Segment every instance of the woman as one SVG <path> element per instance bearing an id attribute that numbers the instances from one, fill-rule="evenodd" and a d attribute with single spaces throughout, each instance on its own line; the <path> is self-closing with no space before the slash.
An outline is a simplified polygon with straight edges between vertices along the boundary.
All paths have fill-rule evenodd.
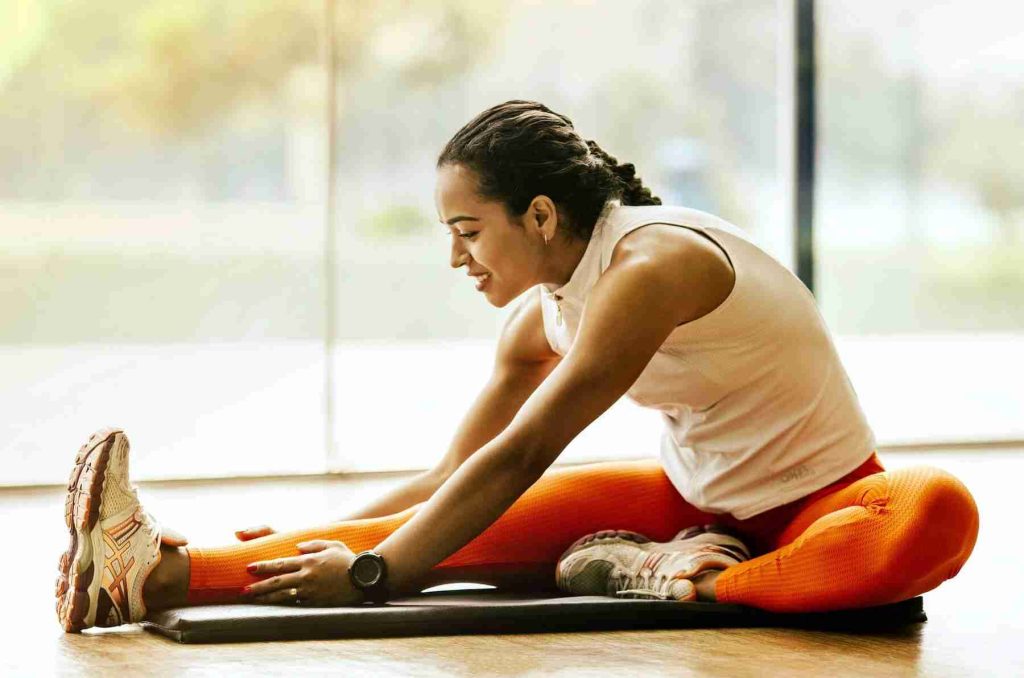
<path id="1" fill-rule="evenodd" d="M 793 275 L 731 225 L 706 213 L 661 204 L 626 165 L 578 135 L 569 119 L 537 103 L 513 100 L 484 111 L 451 138 L 437 161 L 436 208 L 451 237 L 451 266 L 465 268 L 487 300 L 499 308 L 530 290 L 503 329 L 491 379 L 465 418 L 447 455 L 435 467 L 349 519 L 296 533 L 241 533 L 244 543 L 212 549 L 189 548 L 179 535 L 165 534 L 143 510 L 127 476 L 128 442 L 122 430 L 101 430 L 80 450 L 69 486 L 66 517 L 72 544 L 61 560 L 57 591 L 58 617 L 66 631 L 138 621 L 150 608 L 241 601 L 278 604 L 347 605 L 402 596 L 439 583 L 468 580 L 504 586 L 550 587 L 552 580 L 565 592 L 740 603 L 775 611 L 813 611 L 884 604 L 921 594 L 956 574 L 971 553 L 978 531 L 977 506 L 960 480 L 929 466 L 885 472 L 874 450 L 874 439 L 810 292 Z M 660 459 L 548 469 L 569 442 L 623 394 L 663 413 L 665 425 Z"/>

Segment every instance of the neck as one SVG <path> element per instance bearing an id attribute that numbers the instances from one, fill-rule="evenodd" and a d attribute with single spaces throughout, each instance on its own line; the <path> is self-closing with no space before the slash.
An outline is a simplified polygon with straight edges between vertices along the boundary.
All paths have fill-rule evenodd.
<path id="1" fill-rule="evenodd" d="M 570 238 L 562 245 L 549 254 L 549 260 L 545 267 L 545 272 L 542 276 L 542 282 L 552 288 L 557 289 L 568 283 L 583 257 L 590 241 L 582 241 L 575 238 Z"/>

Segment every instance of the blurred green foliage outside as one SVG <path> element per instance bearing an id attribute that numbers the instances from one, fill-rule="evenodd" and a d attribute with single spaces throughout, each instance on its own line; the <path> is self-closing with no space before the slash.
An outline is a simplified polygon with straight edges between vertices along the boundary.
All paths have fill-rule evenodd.
<path id="1" fill-rule="evenodd" d="M 642 0 L 602 7 L 572 2 L 529 4 L 464 0 L 380 1 L 336 0 L 334 30 L 338 79 L 329 84 L 324 66 L 325 4 L 317 0 L 211 3 L 194 0 L 10 0 L 0 5 L 0 278 L 4 286 L 0 343 L 155 342 L 323 337 L 323 247 L 306 208 L 323 204 L 326 90 L 338 92 L 338 339 L 492 337 L 498 324 L 492 309 L 447 267 L 447 245 L 432 212 L 432 160 L 448 136 L 485 105 L 513 97 L 538 98 L 577 121 L 578 126 L 623 161 L 633 162 L 648 185 L 666 200 L 713 211 L 763 236 L 787 227 L 773 212 L 778 186 L 776 2 Z M 896 68 L 893 54 L 914 38 L 914 26 L 943 9 L 926 2 L 909 3 L 894 28 L 883 7 L 823 0 L 820 4 L 820 178 L 838 189 L 822 190 L 818 220 L 819 301 L 829 324 L 838 334 L 1022 330 L 1024 316 L 1024 81 L 986 75 L 949 81 L 931 71 L 927 58 Z M 252 217 L 251 234 L 279 231 L 292 249 L 250 248 L 246 224 L 230 226 L 237 251 L 209 250 L 202 235 L 219 226 L 182 219 L 167 251 L 136 245 L 130 229 L 106 237 L 101 216 L 125 203 L 242 206 L 269 204 L 297 207 L 293 216 Z M 50 206 L 54 216 L 23 217 L 21 204 Z M 1012 37 L 993 6 L 977 15 Z M 959 212 L 926 211 L 951 195 Z M 139 238 L 155 226 L 141 216 L 134 227 Z"/>

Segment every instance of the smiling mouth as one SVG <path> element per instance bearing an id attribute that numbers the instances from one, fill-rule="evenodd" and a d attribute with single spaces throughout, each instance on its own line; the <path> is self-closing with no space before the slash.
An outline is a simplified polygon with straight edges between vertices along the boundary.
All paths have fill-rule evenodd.
<path id="1" fill-rule="evenodd" d="M 481 291 L 486 284 L 490 280 L 491 274 L 489 273 L 473 277 L 476 279 L 476 290 Z"/>

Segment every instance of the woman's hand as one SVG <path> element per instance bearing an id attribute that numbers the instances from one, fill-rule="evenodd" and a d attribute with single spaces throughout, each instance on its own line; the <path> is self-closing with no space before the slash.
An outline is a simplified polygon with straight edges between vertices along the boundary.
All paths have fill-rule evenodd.
<path id="1" fill-rule="evenodd" d="M 236 538 L 240 541 L 247 541 L 276 533 L 275 530 L 266 525 L 261 525 L 259 526 L 253 527 L 237 531 L 235 533 Z"/>
<path id="2" fill-rule="evenodd" d="M 180 533 L 170 528 L 161 526 L 161 544 L 171 547 L 182 547 L 188 545 L 188 540 Z"/>
<path id="3" fill-rule="evenodd" d="M 363 602 L 363 593 L 354 588 L 347 573 L 355 555 L 346 545 L 338 541 L 314 540 L 296 544 L 302 555 L 252 563 L 247 569 L 253 575 L 266 578 L 243 589 L 242 596 L 249 602 L 263 604 L 297 604 L 305 606 L 344 606 Z"/>

